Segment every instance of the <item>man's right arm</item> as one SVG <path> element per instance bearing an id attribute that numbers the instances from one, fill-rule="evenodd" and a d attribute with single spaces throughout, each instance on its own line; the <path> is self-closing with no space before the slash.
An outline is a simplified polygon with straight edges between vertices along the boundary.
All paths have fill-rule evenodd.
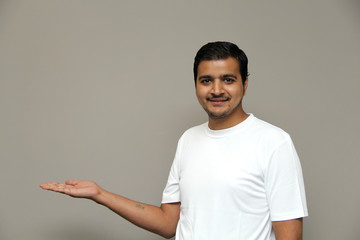
<path id="1" fill-rule="evenodd" d="M 162 236 L 166 238 L 170 238 L 175 235 L 177 223 L 178 223 L 180 212 L 180 202 L 163 204 L 159 207 L 134 201 L 113 193 L 107 191 L 98 186 L 95 182 L 88 181 L 67 180 L 65 184 L 59 183 L 45 183 L 40 186 L 44 189 L 66 194 L 73 197 L 90 199 L 98 203 L 107 207 L 127 220 L 140 227 Z"/>

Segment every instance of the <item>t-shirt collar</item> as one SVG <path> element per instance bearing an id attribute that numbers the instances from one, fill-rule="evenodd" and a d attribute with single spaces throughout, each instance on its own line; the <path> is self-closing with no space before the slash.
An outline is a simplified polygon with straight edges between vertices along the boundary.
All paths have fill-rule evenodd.
<path id="1" fill-rule="evenodd" d="M 208 121 L 205 125 L 204 123 L 206 134 L 212 137 L 223 137 L 246 129 L 249 124 L 256 118 L 254 116 L 251 112 L 248 117 L 245 120 L 234 126 L 229 128 L 218 130 L 213 130 L 208 127 Z"/>

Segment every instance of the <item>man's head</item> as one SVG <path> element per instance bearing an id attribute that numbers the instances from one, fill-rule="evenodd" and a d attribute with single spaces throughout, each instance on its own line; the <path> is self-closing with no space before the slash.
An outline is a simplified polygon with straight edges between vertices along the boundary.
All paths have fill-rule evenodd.
<path id="1" fill-rule="evenodd" d="M 222 60 L 226 59 L 230 57 L 236 59 L 239 65 L 240 74 L 243 82 L 244 83 L 248 75 L 248 61 L 247 57 L 244 52 L 240 49 L 235 44 L 228 42 L 223 42 L 220 41 L 216 42 L 212 42 L 208 43 L 200 48 L 195 57 L 194 62 L 194 66 L 193 68 L 195 85 L 198 73 L 198 67 L 201 61 L 206 60 Z"/>
<path id="2" fill-rule="evenodd" d="M 199 50 L 195 58 L 194 67 L 194 74 L 196 94 L 200 104 L 208 114 L 209 118 L 209 127 L 214 130 L 218 129 L 222 129 L 234 126 L 240 122 L 247 118 L 248 114 L 245 113 L 242 106 L 242 100 L 246 93 L 248 83 L 247 58 L 243 51 L 239 49 L 236 45 L 228 42 L 213 42 L 205 45 Z"/>

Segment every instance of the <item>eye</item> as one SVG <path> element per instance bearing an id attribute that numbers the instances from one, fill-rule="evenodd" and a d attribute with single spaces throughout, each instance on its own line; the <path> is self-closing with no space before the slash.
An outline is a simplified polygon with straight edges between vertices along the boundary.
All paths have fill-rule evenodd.
<path id="1" fill-rule="evenodd" d="M 230 83 L 234 82 L 234 79 L 230 78 L 225 78 L 223 81 L 226 83 Z"/>
<path id="2" fill-rule="evenodd" d="M 210 83 L 212 81 L 209 79 L 204 79 L 200 81 L 201 83 L 206 84 Z"/>

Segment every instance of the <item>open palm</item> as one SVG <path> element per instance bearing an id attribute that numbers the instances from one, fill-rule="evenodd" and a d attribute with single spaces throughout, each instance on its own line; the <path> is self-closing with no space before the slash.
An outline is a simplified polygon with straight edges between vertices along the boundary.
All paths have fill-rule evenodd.
<path id="1" fill-rule="evenodd" d="M 51 182 L 45 183 L 40 185 L 40 187 L 44 189 L 66 194 L 73 197 L 84 198 L 93 198 L 100 193 L 100 187 L 95 183 L 91 181 L 72 180 L 68 180 L 64 183 Z"/>

